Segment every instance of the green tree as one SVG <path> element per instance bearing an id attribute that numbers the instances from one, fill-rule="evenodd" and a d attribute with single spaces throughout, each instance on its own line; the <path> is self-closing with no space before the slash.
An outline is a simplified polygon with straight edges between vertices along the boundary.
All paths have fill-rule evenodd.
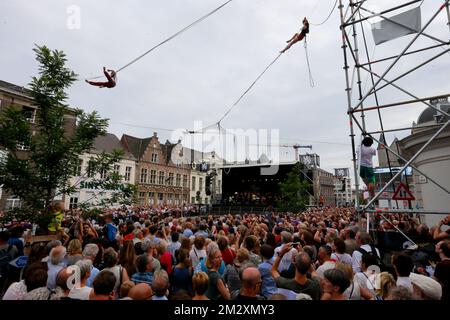
<path id="1" fill-rule="evenodd" d="M 79 186 L 70 184 L 70 179 L 78 165 L 79 156 L 92 148 L 94 140 L 101 135 L 105 135 L 108 125 L 108 120 L 100 118 L 98 112 L 86 113 L 79 109 L 70 109 L 66 103 L 68 97 L 66 91 L 76 80 L 76 74 L 66 66 L 66 55 L 61 51 L 51 50 L 45 46 L 36 46 L 34 50 L 39 66 L 38 77 L 33 77 L 30 86 L 34 103 L 37 108 L 35 128 L 32 128 L 24 116 L 20 106 L 11 105 L 5 108 L 0 115 L 0 146 L 5 151 L 0 163 L 0 183 L 3 189 L 19 197 L 22 202 L 22 208 L 7 218 L 15 217 L 37 222 L 48 221 L 50 208 L 55 197 L 60 194 L 72 194 Z M 117 152 L 109 155 L 103 153 L 94 159 L 95 170 L 110 170 L 113 163 L 119 159 L 121 154 Z M 117 175 L 111 175 L 104 181 L 109 187 L 121 179 Z M 72 130 L 68 130 L 68 115 L 76 118 L 76 125 Z M 26 146 L 27 152 L 20 151 Z"/>
<path id="2" fill-rule="evenodd" d="M 311 188 L 311 184 L 307 180 L 302 178 L 303 176 L 304 167 L 302 163 L 297 163 L 287 175 L 287 179 L 283 182 L 279 183 L 280 192 L 281 192 L 283 199 L 278 203 L 278 207 L 283 211 L 297 211 L 304 210 L 309 202 L 309 197 Z"/>

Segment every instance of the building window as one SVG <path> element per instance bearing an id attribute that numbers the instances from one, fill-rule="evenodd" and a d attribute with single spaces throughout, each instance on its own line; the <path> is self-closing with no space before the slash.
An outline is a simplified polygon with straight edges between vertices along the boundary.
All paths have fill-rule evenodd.
<path id="1" fill-rule="evenodd" d="M 158 193 L 158 204 L 162 204 L 163 202 L 163 197 L 164 197 L 163 193 Z"/>
<path id="2" fill-rule="evenodd" d="M 22 141 L 17 144 L 17 150 L 26 151 L 30 150 L 29 141 Z"/>
<path id="3" fill-rule="evenodd" d="M 164 185 L 165 181 L 164 179 L 165 177 L 165 173 L 164 171 L 160 171 L 159 174 L 159 178 L 158 182 L 160 185 Z"/>
<path id="4" fill-rule="evenodd" d="M 191 187 L 192 191 L 196 191 L 196 177 L 192 177 L 192 183 Z"/>
<path id="5" fill-rule="evenodd" d="M 146 183 L 147 181 L 147 170 L 146 168 L 142 168 L 141 171 L 140 179 L 140 183 Z"/>
<path id="6" fill-rule="evenodd" d="M 27 121 L 30 123 L 35 123 L 35 119 L 36 111 L 34 108 L 26 107 L 24 106 L 22 110 L 22 113 Z"/>
<path id="7" fill-rule="evenodd" d="M 156 184 L 156 170 L 151 170 L 150 180 L 150 184 Z"/>
<path id="8" fill-rule="evenodd" d="M 169 173 L 168 184 L 168 185 L 173 186 L 174 184 L 174 173 Z"/>
<path id="9" fill-rule="evenodd" d="M 152 205 L 155 204 L 155 196 L 154 192 L 149 192 L 148 195 L 149 199 L 149 203 Z"/>
<path id="10" fill-rule="evenodd" d="M 191 199 L 191 203 L 195 203 L 195 197 L 192 197 Z"/>
<path id="11" fill-rule="evenodd" d="M 88 163 L 87 170 L 86 168 L 87 177 L 91 178 L 92 177 L 94 176 L 94 162 L 90 160 Z"/>
<path id="12" fill-rule="evenodd" d="M 179 187 L 181 186 L 181 174 L 176 174 L 176 186 Z"/>
<path id="13" fill-rule="evenodd" d="M 107 171 L 104 169 L 103 168 L 100 172 L 100 179 L 105 179 L 107 176 Z"/>
<path id="14" fill-rule="evenodd" d="M 157 155 L 156 153 L 152 153 L 151 160 L 151 162 L 156 163 L 158 162 Z"/>
<path id="15" fill-rule="evenodd" d="M 175 204 L 178 205 L 180 204 L 180 195 L 179 194 L 175 194 Z"/>
<path id="16" fill-rule="evenodd" d="M 69 205 L 69 209 L 76 209 L 78 206 L 78 197 L 70 197 Z"/>
<path id="17" fill-rule="evenodd" d="M 21 206 L 21 199 L 15 196 L 12 196 L 6 200 L 5 209 L 7 210 L 11 210 L 22 207 Z"/>
<path id="18" fill-rule="evenodd" d="M 168 195 L 167 193 L 168 204 L 172 204 L 173 198 L 173 194 L 169 193 Z"/>
<path id="19" fill-rule="evenodd" d="M 199 179 L 199 191 L 202 192 L 203 190 L 203 179 L 201 176 Z"/>
<path id="20" fill-rule="evenodd" d="M 128 165 L 125 170 L 125 181 L 130 181 L 131 179 L 131 171 L 132 167 L 128 167 Z"/>
<path id="21" fill-rule="evenodd" d="M 188 178 L 187 175 L 183 175 L 183 187 L 187 187 L 188 182 Z"/>
<path id="22" fill-rule="evenodd" d="M 78 159 L 78 163 L 76 167 L 75 168 L 74 172 L 74 176 L 78 177 L 81 176 L 83 161 L 82 159 Z"/>
<path id="23" fill-rule="evenodd" d="M 115 174 L 119 175 L 120 169 L 120 165 L 114 165 L 113 170 Z"/>

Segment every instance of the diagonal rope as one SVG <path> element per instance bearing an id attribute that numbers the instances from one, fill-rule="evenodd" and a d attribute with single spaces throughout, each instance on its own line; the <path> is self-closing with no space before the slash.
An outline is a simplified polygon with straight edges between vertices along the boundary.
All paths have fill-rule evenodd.
<path id="1" fill-rule="evenodd" d="M 117 73 L 128 67 L 141 59 L 145 56 L 164 44 L 168 42 L 176 37 L 181 34 L 188 30 L 195 25 L 200 22 L 206 19 L 224 7 L 228 4 L 234 0 L 229 0 L 224 3 L 215 9 L 205 15 L 201 17 L 182 29 L 153 47 L 136 58 L 132 60 L 117 70 L 116 73 Z M 92 79 L 97 79 L 102 77 L 104 76 L 97 76 L 99 77 L 89 78 Z"/>
<path id="2" fill-rule="evenodd" d="M 229 109 L 220 119 L 217 123 L 220 124 L 221 121 L 235 108 L 244 97 L 253 87 L 259 80 L 275 62 L 279 59 L 282 54 L 283 53 L 279 53 L 276 57 L 264 70 L 252 83 L 236 101 Z"/>
<path id="3" fill-rule="evenodd" d="M 308 68 L 309 78 L 310 85 L 312 88 L 315 87 L 315 84 L 311 69 L 310 64 L 308 50 L 307 40 L 305 36 L 305 38 L 304 44 L 306 59 Z"/>
<path id="4" fill-rule="evenodd" d="M 320 23 L 316 24 L 312 23 L 309 23 L 314 26 L 320 26 L 326 23 L 330 18 L 338 3 L 338 0 L 336 0 L 334 4 L 332 9 L 326 19 Z"/>

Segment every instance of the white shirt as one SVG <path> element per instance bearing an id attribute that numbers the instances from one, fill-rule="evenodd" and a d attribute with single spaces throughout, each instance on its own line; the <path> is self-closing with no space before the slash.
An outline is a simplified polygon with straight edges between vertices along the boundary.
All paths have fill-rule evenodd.
<path id="1" fill-rule="evenodd" d="M 318 278 L 321 279 L 324 277 L 324 272 L 327 270 L 336 268 L 335 267 L 335 262 L 329 260 L 329 261 L 324 262 L 323 264 L 318 267 L 316 271 L 317 273 Z"/>
<path id="2" fill-rule="evenodd" d="M 195 268 L 199 263 L 202 257 L 206 259 L 207 253 L 206 255 L 206 250 L 198 250 L 194 247 L 191 251 L 189 256 L 192 262 L 192 266 Z"/>
<path id="3" fill-rule="evenodd" d="M 89 300 L 89 297 L 92 289 L 90 287 L 84 286 L 85 287 L 75 288 L 71 289 L 69 294 L 68 297 L 74 299 L 85 300 Z"/>
<path id="4" fill-rule="evenodd" d="M 411 280 L 409 277 L 398 277 L 396 283 L 397 287 L 402 286 L 406 288 L 412 293 L 413 293 L 413 288 Z"/>
<path id="5" fill-rule="evenodd" d="M 27 294 L 27 288 L 24 282 L 24 280 L 21 280 L 23 281 L 13 283 L 11 284 L 5 293 L 2 299 L 3 300 L 23 300 L 25 295 Z"/>
<path id="6" fill-rule="evenodd" d="M 294 247 L 290 251 L 283 255 L 283 256 L 278 267 L 278 272 L 282 272 L 284 270 L 288 270 L 292 262 L 293 255 L 294 256 L 296 256 L 298 252 L 297 251 Z M 276 248 L 275 249 L 275 255 L 279 255 L 278 254 L 281 250 L 283 246 L 283 245 Z"/>
<path id="7" fill-rule="evenodd" d="M 354 273 L 363 271 L 361 269 L 361 268 L 360 264 L 362 256 L 362 254 L 360 251 L 356 250 L 355 250 L 352 255 L 352 266 Z M 372 252 L 370 245 L 366 244 L 359 247 L 369 253 Z M 377 253 L 378 257 L 380 257 L 379 249 L 375 248 Z"/>
<path id="8" fill-rule="evenodd" d="M 373 275 L 369 275 L 366 273 L 361 272 L 357 272 L 354 276 L 354 280 L 352 281 L 358 282 L 359 286 L 363 288 L 367 289 L 372 293 L 370 294 L 375 295 L 375 278 Z"/>
<path id="9" fill-rule="evenodd" d="M 348 264 L 352 265 L 352 257 L 348 254 L 347 253 L 341 254 L 337 253 L 333 253 L 331 256 L 331 259 L 336 260 L 334 261 Z"/>
<path id="10" fill-rule="evenodd" d="M 372 147 L 367 147 L 363 145 L 361 145 L 360 154 L 360 165 L 362 166 L 369 167 L 373 168 L 373 164 L 372 157 L 376 155 L 376 150 Z"/>

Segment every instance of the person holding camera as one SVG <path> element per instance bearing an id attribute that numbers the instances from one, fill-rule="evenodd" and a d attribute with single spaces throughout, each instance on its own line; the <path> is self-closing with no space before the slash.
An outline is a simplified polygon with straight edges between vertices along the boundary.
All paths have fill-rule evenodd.
<path id="1" fill-rule="evenodd" d="M 444 231 L 441 231 L 441 227 L 444 225 L 449 226 L 450 224 L 450 215 L 449 215 L 446 217 L 438 223 L 437 227 L 434 232 L 433 236 L 434 240 L 439 241 L 450 239 L 450 228 Z"/>

